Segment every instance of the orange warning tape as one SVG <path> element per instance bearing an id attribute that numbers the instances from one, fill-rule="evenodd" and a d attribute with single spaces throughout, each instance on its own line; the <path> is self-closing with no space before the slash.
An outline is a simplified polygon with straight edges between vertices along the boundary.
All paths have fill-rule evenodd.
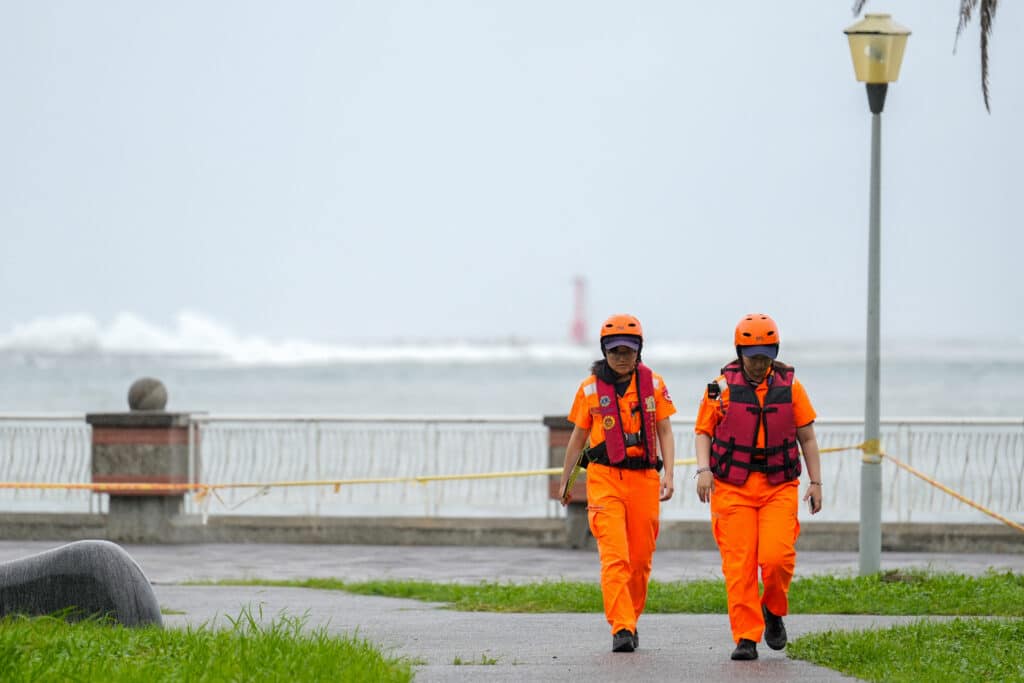
<path id="1" fill-rule="evenodd" d="M 104 483 L 4 482 L 0 482 L 0 489 L 69 490 L 87 490 L 98 493 L 111 493 L 124 492 L 137 493 L 146 491 L 194 493 L 196 502 L 200 502 L 211 495 L 224 504 L 218 490 L 237 488 L 253 488 L 262 490 L 241 502 L 245 502 L 273 487 L 288 487 L 331 486 L 336 494 L 342 486 L 370 484 L 405 483 L 425 484 L 434 481 L 466 480 L 548 475 L 557 475 L 563 471 L 559 468 L 488 473 L 394 477 L 361 478 L 340 480 L 311 480 L 264 482 L 247 482 L 224 484 L 182 483 L 134 483 L 128 482 Z M 829 453 L 857 450 L 863 451 L 864 455 L 888 458 L 895 465 L 966 504 L 1024 534 L 1024 525 L 1019 524 L 991 510 L 944 485 L 882 450 L 877 439 L 852 446 L 842 446 L 819 449 L 819 453 Z M 676 465 L 696 464 L 695 458 L 675 460 Z"/>
<path id="2" fill-rule="evenodd" d="M 889 459 L 894 464 L 951 496 L 1014 529 L 1024 533 L 1024 525 L 1019 524 L 995 512 L 990 510 L 924 474 L 911 466 L 904 463 L 893 456 L 883 452 L 879 452 L 882 456 Z"/>
<path id="3" fill-rule="evenodd" d="M 901 461 L 897 458 L 883 451 L 878 440 L 869 440 L 855 446 L 847 446 L 819 449 L 819 453 L 836 452 L 851 450 L 859 450 L 865 453 L 865 462 L 878 462 L 870 458 L 873 454 L 877 458 L 887 458 L 895 465 L 964 503 L 1016 530 L 1024 533 L 1024 525 L 1019 524 L 991 510 L 959 493 Z"/>

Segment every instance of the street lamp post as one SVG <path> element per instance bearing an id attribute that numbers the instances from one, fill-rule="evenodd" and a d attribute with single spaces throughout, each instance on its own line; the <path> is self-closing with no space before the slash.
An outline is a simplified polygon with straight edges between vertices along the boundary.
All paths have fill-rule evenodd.
<path id="1" fill-rule="evenodd" d="M 880 445 L 880 116 L 883 109 L 888 83 L 897 81 L 909 30 L 894 23 L 889 14 L 866 14 L 864 18 L 846 29 L 857 81 L 866 83 L 869 106 L 872 116 L 870 190 L 866 371 L 865 384 L 865 446 L 861 470 L 859 547 L 859 569 L 861 576 L 880 572 L 881 546 L 881 491 L 882 487 Z"/>

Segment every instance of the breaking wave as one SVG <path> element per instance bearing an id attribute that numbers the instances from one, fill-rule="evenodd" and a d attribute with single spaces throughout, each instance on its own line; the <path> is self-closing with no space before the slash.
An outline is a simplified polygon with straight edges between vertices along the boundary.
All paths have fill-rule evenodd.
<path id="1" fill-rule="evenodd" d="M 91 315 L 82 313 L 40 318 L 14 325 L 10 332 L 0 333 L 0 353 L 10 356 L 160 356 L 201 359 L 205 363 L 220 363 L 228 365 L 283 366 L 359 363 L 428 363 L 499 364 L 520 362 L 562 364 L 586 364 L 596 356 L 596 343 L 583 347 L 565 342 L 550 342 L 515 339 L 482 341 L 476 340 L 427 340 L 363 343 L 327 343 L 298 339 L 274 339 L 258 335 L 242 335 L 213 318 L 190 310 L 179 313 L 170 327 L 161 327 L 131 312 L 118 313 L 106 326 Z M 883 341 L 883 356 L 888 359 L 913 358 L 953 362 L 1024 361 L 1024 340 L 994 342 L 947 340 L 924 345 L 903 341 Z M 728 359 L 733 350 L 727 344 L 698 341 L 668 341 L 646 345 L 643 357 L 653 364 L 717 363 Z M 864 344 L 808 340 L 787 340 L 784 356 L 802 363 L 864 363 Z"/>

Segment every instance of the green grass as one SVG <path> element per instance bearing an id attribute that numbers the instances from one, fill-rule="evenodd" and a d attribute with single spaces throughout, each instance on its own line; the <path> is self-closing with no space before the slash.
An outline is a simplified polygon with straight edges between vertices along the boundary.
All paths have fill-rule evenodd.
<path id="1" fill-rule="evenodd" d="M 459 656 L 455 656 L 451 664 L 458 666 L 465 665 L 495 665 L 499 662 L 497 658 L 490 657 L 485 654 L 481 654 L 479 660 L 464 660 Z"/>
<path id="2" fill-rule="evenodd" d="M 799 613 L 874 614 L 883 615 L 1024 616 L 1024 574 L 989 572 L 977 577 L 917 571 L 889 571 L 867 577 L 839 578 L 824 576 L 795 581 L 790 593 L 791 599 L 790 611 Z"/>
<path id="3" fill-rule="evenodd" d="M 867 680 L 893 682 L 925 681 L 936 683 L 951 681 L 1024 681 L 1024 619 L 955 619 L 950 621 L 918 623 L 873 631 L 834 631 L 808 635 L 790 642 L 787 654 Z M 819 576 L 795 579 L 790 589 L 790 614 L 836 614 L 984 616 L 1024 617 L 1024 575 L 991 572 L 978 576 L 912 571 L 891 571 L 865 577 Z M 345 582 L 332 579 L 311 579 L 302 581 L 271 581 L 253 580 L 217 582 L 226 584 L 288 586 L 347 591 L 357 594 L 409 598 L 439 603 L 456 610 L 504 612 L 602 612 L 601 593 L 596 583 L 551 581 L 529 584 L 492 583 L 466 584 L 395 581 Z M 716 613 L 726 615 L 726 596 L 723 582 L 718 579 L 686 582 L 651 582 L 646 612 L 653 613 Z M 480 662 L 455 658 L 453 664 L 494 664 L 482 654 Z"/>
<path id="4" fill-rule="evenodd" d="M 830 631 L 808 635 L 790 642 L 787 648 L 788 656 L 809 661 L 865 680 L 895 683 L 926 681 L 930 683 L 994 681 L 1001 682 L 1024 681 L 1024 621 L 993 619 L 957 619 L 941 623 L 922 621 L 911 624 L 870 631 Z"/>
<path id="5" fill-rule="evenodd" d="M 1024 575 L 992 572 L 978 577 L 911 571 L 907 572 L 888 572 L 865 577 L 818 576 L 795 579 L 790 590 L 790 613 L 837 614 L 996 616 L 1024 616 Z M 550 581 L 528 584 L 485 582 L 474 584 L 437 583 L 418 581 L 384 581 L 346 582 L 335 579 L 310 579 L 298 581 L 275 581 L 251 579 L 218 581 L 218 585 L 263 585 L 338 590 L 365 595 L 405 598 L 442 603 L 453 609 L 464 611 L 555 613 L 602 612 L 601 592 L 597 583 Z M 720 579 L 684 582 L 650 582 L 646 613 L 726 613 L 727 604 L 724 584 Z"/>
<path id="6" fill-rule="evenodd" d="M 7 617 L 0 620 L 0 678 L 4 683 L 66 681 L 142 682 L 159 681 L 287 681 L 304 680 L 409 682 L 412 678 L 411 666 L 404 660 L 386 657 L 370 643 L 355 637 L 334 637 L 322 629 L 307 629 L 302 618 L 283 616 L 263 625 L 249 612 L 244 610 L 228 629 L 215 629 L 207 625 L 185 629 L 127 628 L 97 619 L 68 624 L 61 616 L 39 617 Z"/>

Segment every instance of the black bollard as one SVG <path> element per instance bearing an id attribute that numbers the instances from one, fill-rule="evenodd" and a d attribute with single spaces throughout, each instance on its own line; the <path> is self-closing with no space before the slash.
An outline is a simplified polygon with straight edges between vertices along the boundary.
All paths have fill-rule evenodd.
<path id="1" fill-rule="evenodd" d="M 70 622 L 98 615 L 109 617 L 126 626 L 162 625 L 159 604 L 148 580 L 135 560 L 121 547 L 108 541 L 88 540 L 72 543 L 21 559 L 0 563 L 0 617 L 12 614 L 35 616 L 63 613 Z"/>

